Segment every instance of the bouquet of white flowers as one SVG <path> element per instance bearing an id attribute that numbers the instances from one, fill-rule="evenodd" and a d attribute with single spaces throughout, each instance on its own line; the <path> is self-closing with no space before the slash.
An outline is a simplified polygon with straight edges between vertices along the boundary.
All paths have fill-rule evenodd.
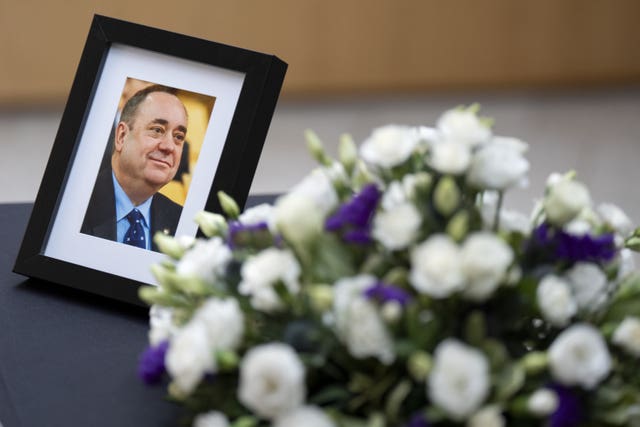
<path id="1" fill-rule="evenodd" d="M 504 192 L 526 180 L 529 164 L 525 157 L 527 145 L 518 139 L 493 135 L 491 120 L 479 116 L 476 106 L 445 111 L 434 128 L 389 126 L 376 129 L 358 149 L 349 136 L 341 137 L 338 159 L 330 158 L 315 134 L 307 132 L 308 147 L 320 166 L 272 205 L 260 205 L 241 213 L 234 202 L 221 192 L 220 201 L 226 216 L 202 212 L 196 220 L 206 238 L 191 239 L 156 236 L 157 245 L 170 257 L 152 268 L 160 286 L 141 288 L 140 297 L 151 305 L 150 345 L 140 359 L 140 374 L 147 383 L 168 382 L 168 396 L 186 407 L 186 422 L 199 427 L 282 427 L 485 426 L 640 426 L 640 284 L 629 249 L 640 249 L 640 234 L 620 208 L 610 204 L 593 205 L 587 188 L 571 173 L 549 177 L 544 195 L 529 216 L 502 208 Z"/>

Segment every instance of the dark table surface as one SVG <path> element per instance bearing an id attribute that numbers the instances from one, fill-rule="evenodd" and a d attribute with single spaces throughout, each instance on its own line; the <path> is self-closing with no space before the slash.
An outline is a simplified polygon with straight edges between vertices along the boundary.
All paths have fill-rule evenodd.
<path id="1" fill-rule="evenodd" d="M 11 273 L 32 207 L 32 204 L 0 204 L 0 426 L 8 427 L 75 426 L 177 426 L 182 409 L 164 399 L 166 393 L 164 387 L 147 387 L 138 378 L 136 372 L 138 357 L 147 344 L 148 320 L 147 310 L 50 283 L 32 279 Z M 273 200 L 271 196 L 250 197 L 248 205 Z"/>

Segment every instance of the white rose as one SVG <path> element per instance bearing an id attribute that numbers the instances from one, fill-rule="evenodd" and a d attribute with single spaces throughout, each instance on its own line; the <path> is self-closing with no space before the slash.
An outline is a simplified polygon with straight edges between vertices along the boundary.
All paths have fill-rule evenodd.
<path id="1" fill-rule="evenodd" d="M 305 383 L 305 369 L 297 354 L 290 346 L 279 343 L 271 343 L 257 346 L 249 350 L 241 361 L 239 379 L 238 397 L 240 402 L 260 416 L 271 419 L 278 417 L 292 411 L 303 403 L 306 394 Z"/>
<path id="2" fill-rule="evenodd" d="M 278 198 L 276 202 L 273 214 L 273 218 L 275 229 L 281 233 L 287 240 L 295 244 L 304 244 L 315 238 L 321 233 L 323 228 L 324 214 L 309 197 L 299 195 L 295 193 L 291 193 Z"/>
<path id="3" fill-rule="evenodd" d="M 449 110 L 442 115 L 438 120 L 437 124 L 437 128 L 448 138 L 464 142 L 472 146 L 486 142 L 491 137 L 491 132 L 489 128 L 483 124 L 475 113 L 464 110 Z"/>
<path id="4" fill-rule="evenodd" d="M 622 209 L 613 204 L 608 203 L 604 203 L 597 206 L 597 211 L 605 223 L 622 236 L 627 237 L 634 229 L 634 225 Z"/>
<path id="5" fill-rule="evenodd" d="M 469 145 L 462 142 L 447 140 L 436 142 L 431 148 L 431 154 L 428 161 L 429 165 L 438 172 L 445 174 L 452 174 L 456 175 L 461 174 L 467 170 L 471 162 L 471 151 Z"/>
<path id="6" fill-rule="evenodd" d="M 148 335 L 150 345 L 154 347 L 161 343 L 161 342 L 169 339 L 176 332 L 176 328 L 172 321 L 173 309 L 157 305 L 152 305 L 149 312 L 149 319 L 150 329 Z"/>
<path id="7" fill-rule="evenodd" d="M 373 237 L 380 242 L 389 250 L 405 249 L 413 240 L 421 224 L 421 215 L 412 203 L 403 203 L 391 209 L 378 212 L 374 217 L 372 233 Z"/>
<path id="8" fill-rule="evenodd" d="M 209 412 L 197 415 L 194 420 L 193 427 L 229 427 L 229 422 L 227 417 L 223 413 L 216 411 L 209 411 Z"/>
<path id="9" fill-rule="evenodd" d="M 263 203 L 250 208 L 246 210 L 240 215 L 238 219 L 240 223 L 247 226 L 252 225 L 256 225 L 261 223 L 265 223 L 269 225 L 273 223 L 274 212 L 274 208 L 271 204 Z"/>
<path id="10" fill-rule="evenodd" d="M 436 298 L 444 298 L 461 289 L 464 285 L 464 278 L 461 261 L 460 250 L 456 244 L 448 235 L 432 235 L 428 240 L 413 248 L 411 252 L 411 264 L 410 281 L 413 287 L 420 292 Z"/>
<path id="11" fill-rule="evenodd" d="M 376 282 L 376 277 L 365 275 L 341 279 L 334 286 L 334 311 L 336 328 L 338 335 L 347 347 L 351 355 L 357 358 L 376 357 L 383 363 L 390 364 L 395 358 L 392 339 L 380 314 L 375 304 L 368 300 L 363 294 L 365 290 Z"/>
<path id="12" fill-rule="evenodd" d="M 503 427 L 507 424 L 501 410 L 498 406 L 494 405 L 490 405 L 482 408 L 477 412 L 468 420 L 467 425 L 469 427 Z"/>
<path id="13" fill-rule="evenodd" d="M 492 136 L 490 143 L 498 146 L 513 150 L 521 154 L 527 153 L 528 149 L 528 144 L 525 142 L 519 139 L 511 137 L 497 136 Z"/>
<path id="14" fill-rule="evenodd" d="M 506 144 L 489 143 L 478 150 L 473 156 L 469 170 L 467 174 L 467 179 L 469 183 L 481 189 L 504 190 L 523 181 L 529 169 L 529 162 L 524 158 L 522 153 Z"/>
<path id="15" fill-rule="evenodd" d="M 636 357 L 640 357 L 640 318 L 633 316 L 629 317 L 626 317 L 615 330 L 612 338 L 612 342 L 626 350 L 630 354 Z"/>
<path id="16" fill-rule="evenodd" d="M 392 209 L 399 205 L 406 203 L 408 200 L 408 198 L 402 183 L 398 181 L 392 181 L 389 185 L 383 194 L 381 200 L 381 205 L 383 209 L 388 210 Z"/>
<path id="17" fill-rule="evenodd" d="M 246 260 L 241 269 L 241 281 L 238 286 L 238 290 L 242 295 L 251 295 L 251 303 L 254 308 L 268 312 L 280 309 L 282 304 L 274 288 L 278 282 L 282 282 L 290 293 L 295 294 L 299 292 L 300 286 L 298 279 L 300 272 L 300 266 L 291 251 L 274 248 L 269 248 Z"/>
<path id="18" fill-rule="evenodd" d="M 461 251 L 461 268 L 467 282 L 464 295 L 470 299 L 478 301 L 484 300 L 490 296 L 505 277 L 506 272 L 514 257 L 512 249 L 501 239 L 493 233 L 487 232 L 477 232 L 468 237 L 463 244 Z"/>
<path id="19" fill-rule="evenodd" d="M 433 143 L 441 137 L 440 133 L 437 129 L 430 127 L 422 126 L 418 126 L 420 127 L 415 128 L 415 132 L 417 133 L 419 141 L 424 145 L 428 145 Z"/>
<path id="20" fill-rule="evenodd" d="M 205 325 L 200 321 L 191 321 L 176 333 L 171 342 L 165 359 L 166 367 L 174 382 L 181 391 L 185 393 L 190 394 L 207 372 L 214 372 L 216 368 L 215 361 L 208 339 L 208 335 Z"/>
<path id="21" fill-rule="evenodd" d="M 419 133 L 414 129 L 406 126 L 390 125 L 375 129 L 370 137 L 364 141 L 360 148 L 360 153 L 362 157 L 367 163 L 384 168 L 391 168 L 399 165 L 404 162 L 409 158 L 416 147 L 420 139 Z"/>
<path id="22" fill-rule="evenodd" d="M 571 285 L 572 291 L 575 299 L 580 309 L 596 310 L 606 302 L 607 294 L 607 278 L 603 271 L 595 264 L 584 262 L 577 262 L 571 269 L 566 272 L 566 277 Z"/>
<path id="23" fill-rule="evenodd" d="M 554 275 L 547 275 L 540 282 L 537 289 L 537 301 L 544 318 L 553 325 L 557 327 L 563 327 L 567 325 L 572 316 L 576 314 L 578 307 L 572 296 L 570 285 L 564 280 Z"/>
<path id="24" fill-rule="evenodd" d="M 207 239 L 198 239 L 192 248 L 188 250 L 178 262 L 176 266 L 177 273 L 181 275 L 198 277 L 204 280 L 208 283 L 215 283 L 216 279 L 224 274 L 227 266 L 232 257 L 230 250 L 219 236 Z"/>
<path id="25" fill-rule="evenodd" d="M 560 226 L 570 221 L 579 214 L 581 210 L 589 206 L 591 202 L 590 196 L 587 189 L 582 183 L 572 180 L 564 178 L 550 186 L 548 194 L 544 200 L 543 204 L 547 219 L 553 224 Z"/>
<path id="26" fill-rule="evenodd" d="M 562 332 L 554 341 L 548 350 L 550 371 L 554 379 L 567 386 L 579 385 L 586 389 L 592 389 L 609 374 L 611 367 L 611 359 L 605 342 L 599 331 L 589 324 L 575 324 Z"/>
<path id="27" fill-rule="evenodd" d="M 244 319 L 243 314 L 236 300 L 232 298 L 223 299 L 215 298 L 210 298 L 198 309 L 194 315 L 194 319 L 202 321 L 206 328 L 209 342 L 213 350 L 235 350 L 240 344 L 244 331 Z"/>
<path id="28" fill-rule="evenodd" d="M 390 183 L 382 196 L 380 204 L 384 210 L 389 210 L 406 203 L 415 200 L 417 187 L 423 184 L 424 180 L 431 178 L 425 173 L 420 173 L 418 174 L 411 174 L 405 175 L 401 181 L 393 181 Z"/>
<path id="29" fill-rule="evenodd" d="M 568 223 L 564 225 L 564 231 L 571 235 L 580 237 L 590 233 L 592 228 L 590 223 L 582 219 L 577 218 L 572 220 Z"/>
<path id="30" fill-rule="evenodd" d="M 556 172 L 552 172 L 547 178 L 546 183 L 546 187 L 549 188 L 553 186 L 562 181 L 568 179 L 564 175 Z"/>
<path id="31" fill-rule="evenodd" d="M 558 397 L 554 390 L 543 388 L 535 391 L 527 400 L 527 409 L 534 415 L 540 417 L 545 417 L 555 412 L 558 406 Z"/>
<path id="32" fill-rule="evenodd" d="M 336 207 L 339 201 L 338 197 L 330 177 L 330 173 L 336 173 L 321 168 L 317 168 L 312 171 L 290 190 L 288 194 L 293 194 L 310 200 L 321 213 L 325 215 Z"/>
<path id="33" fill-rule="evenodd" d="M 335 427 L 334 423 L 321 409 L 316 406 L 301 406 L 279 418 L 275 422 L 274 427 Z"/>
<path id="34" fill-rule="evenodd" d="M 487 359 L 481 352 L 454 339 L 447 339 L 439 344 L 435 351 L 433 368 L 428 378 L 427 388 L 429 396 L 433 402 L 444 410 L 455 420 L 459 421 L 467 418 L 477 410 L 488 395 L 490 385 L 489 376 L 489 365 Z"/>

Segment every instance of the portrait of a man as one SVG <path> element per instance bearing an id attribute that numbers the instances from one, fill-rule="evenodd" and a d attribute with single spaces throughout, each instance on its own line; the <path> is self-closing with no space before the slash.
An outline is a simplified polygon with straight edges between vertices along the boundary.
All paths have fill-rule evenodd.
<path id="1" fill-rule="evenodd" d="M 188 129 L 188 115 L 187 110 L 173 88 L 153 84 L 138 91 L 125 103 L 114 131 L 113 144 L 110 161 L 99 172 L 88 206 L 81 229 L 82 233 L 150 250 L 157 250 L 152 240 L 156 231 L 174 236 L 183 207 L 157 191 L 173 180 L 180 165 Z"/>

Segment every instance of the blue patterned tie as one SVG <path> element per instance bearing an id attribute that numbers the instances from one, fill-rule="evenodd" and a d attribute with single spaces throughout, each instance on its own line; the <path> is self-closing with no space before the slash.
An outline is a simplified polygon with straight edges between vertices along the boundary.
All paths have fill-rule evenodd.
<path id="1" fill-rule="evenodd" d="M 143 227 L 143 217 L 140 211 L 134 208 L 127 216 L 130 226 L 126 233 L 124 237 L 123 243 L 141 248 L 146 249 L 145 235 Z"/>

